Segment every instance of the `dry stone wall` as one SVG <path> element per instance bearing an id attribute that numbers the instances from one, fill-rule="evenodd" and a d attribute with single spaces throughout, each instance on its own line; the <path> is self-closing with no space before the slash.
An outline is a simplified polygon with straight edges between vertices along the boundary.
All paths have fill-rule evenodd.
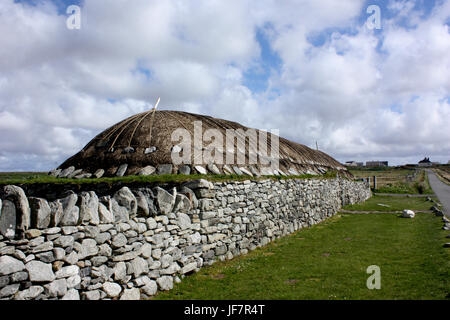
<path id="1" fill-rule="evenodd" d="M 136 188 L 124 186 L 110 194 L 96 190 L 75 192 L 63 187 L 60 195 L 53 193 L 47 197 L 36 197 L 28 186 L 27 194 L 19 186 L 5 186 L 0 196 L 0 299 L 61 299 L 70 300 L 85 299 L 89 300 L 108 299 L 141 299 L 155 295 L 158 290 L 169 290 L 185 276 L 219 260 L 231 259 L 304 227 L 308 227 L 334 215 L 342 205 L 364 201 L 371 196 L 369 186 L 363 182 L 356 182 L 344 179 L 291 179 L 274 181 L 269 179 L 260 181 L 212 182 L 198 180 L 170 187 L 166 185 Z"/>

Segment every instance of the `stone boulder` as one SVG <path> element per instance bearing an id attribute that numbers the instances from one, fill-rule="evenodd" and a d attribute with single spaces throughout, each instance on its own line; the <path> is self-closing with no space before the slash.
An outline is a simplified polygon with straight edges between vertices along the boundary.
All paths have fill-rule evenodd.
<path id="1" fill-rule="evenodd" d="M 64 198 L 59 200 L 61 202 L 62 208 L 62 215 L 60 223 L 60 225 L 65 226 L 73 226 L 77 225 L 79 218 L 79 209 L 76 205 L 78 200 L 78 195 L 71 191 L 69 195 Z"/>
<path id="2" fill-rule="evenodd" d="M 171 212 L 175 203 L 176 195 L 176 191 L 174 188 L 173 194 L 171 194 L 165 190 L 159 187 L 154 187 L 153 192 L 155 195 L 157 208 L 159 213 L 162 214 L 167 214 Z"/>
<path id="3" fill-rule="evenodd" d="M 13 201 L 16 208 L 16 219 L 17 223 L 16 228 L 24 233 L 30 226 L 31 220 L 31 212 L 28 200 L 22 188 L 12 185 L 8 185 L 4 187 L 4 192 L 6 196 L 6 199 Z"/>
<path id="4" fill-rule="evenodd" d="M 5 237 L 11 239 L 15 238 L 16 228 L 16 208 L 13 201 L 5 200 L 2 203 L 0 219 L 0 234 Z"/>
<path id="5" fill-rule="evenodd" d="M 126 209 L 128 213 L 128 217 L 131 218 L 135 217 L 137 213 L 137 202 L 136 198 L 129 188 L 127 187 L 123 187 L 115 193 L 113 198 L 117 203 L 120 206 Z"/>
<path id="6" fill-rule="evenodd" d="M 402 216 L 402 217 L 407 218 L 414 218 L 415 216 L 415 215 L 414 211 L 406 209 L 404 211 L 403 209 Z"/>
<path id="7" fill-rule="evenodd" d="M 88 192 L 81 192 L 79 199 L 79 223 L 84 224 L 90 224 L 97 225 L 100 223 L 99 212 L 99 200 L 95 192 L 90 191 Z"/>
<path id="8" fill-rule="evenodd" d="M 45 229 L 50 225 L 51 213 L 51 209 L 46 199 L 30 197 L 29 201 L 31 212 L 31 227 L 41 229 Z"/>

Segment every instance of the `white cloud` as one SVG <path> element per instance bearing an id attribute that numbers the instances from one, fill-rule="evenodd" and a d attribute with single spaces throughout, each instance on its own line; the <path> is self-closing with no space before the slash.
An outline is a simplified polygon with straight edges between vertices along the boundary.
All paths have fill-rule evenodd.
<path id="1" fill-rule="evenodd" d="M 0 130 L 1 170 L 16 170 L 49 169 L 77 151 L 100 131 L 130 115 L 145 110 L 161 95 L 161 107 L 207 114 L 266 129 L 280 129 L 280 135 L 314 147 L 317 140 L 321 149 L 343 161 L 353 157 L 367 160 L 376 156 L 397 160 L 434 155 L 443 160 L 450 155 L 449 111 L 450 81 L 450 36 L 447 23 L 450 15 L 450 5 L 445 1 L 424 19 L 410 1 L 392 2 L 390 8 L 398 13 L 392 19 L 383 21 L 382 37 L 363 26 L 358 18 L 365 13 L 364 1 L 273 1 L 209 1 L 202 4 L 186 0 L 158 1 L 139 0 L 127 1 L 86 0 L 82 8 L 82 30 L 67 30 L 65 19 L 49 1 L 32 6 L 5 0 L 0 3 Z M 256 40 L 256 31 L 263 28 L 273 49 L 281 59 L 280 71 L 270 73 L 267 92 L 255 93 L 245 86 L 245 71 L 249 68 L 257 69 L 262 49 Z M 319 45 L 311 43 L 310 36 L 323 33 L 325 41 Z M 407 28 L 402 23 L 406 17 L 411 18 Z"/>

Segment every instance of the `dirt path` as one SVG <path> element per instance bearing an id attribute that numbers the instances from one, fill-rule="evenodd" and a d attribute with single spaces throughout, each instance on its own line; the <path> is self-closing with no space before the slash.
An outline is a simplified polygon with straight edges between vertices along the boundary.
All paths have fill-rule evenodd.
<path id="1" fill-rule="evenodd" d="M 443 212 L 444 212 L 446 216 L 450 217 L 450 186 L 447 185 L 440 181 L 435 174 L 435 173 L 428 169 L 425 171 L 427 171 L 429 183 L 434 192 L 443 206 Z"/>

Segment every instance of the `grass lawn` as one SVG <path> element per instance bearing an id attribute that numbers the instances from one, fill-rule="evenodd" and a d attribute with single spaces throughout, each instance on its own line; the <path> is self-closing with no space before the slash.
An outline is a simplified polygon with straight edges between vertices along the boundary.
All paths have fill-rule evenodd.
<path id="1" fill-rule="evenodd" d="M 340 214 L 322 223 L 276 240 L 263 248 L 259 248 L 244 256 L 202 268 L 199 272 L 185 278 L 170 291 L 158 293 L 153 299 L 235 299 L 239 300 L 264 299 L 405 299 L 448 299 L 450 282 L 450 256 L 448 248 L 443 248 L 447 232 L 442 229 L 442 219 L 431 214 L 419 214 L 413 219 L 400 218 L 398 214 L 381 213 L 364 215 Z M 365 284 L 370 275 L 365 272 L 370 265 L 378 265 L 381 271 L 381 290 L 369 290 Z"/>
<path id="2" fill-rule="evenodd" d="M 349 210 L 364 211 L 402 211 L 403 209 L 418 210 L 430 210 L 434 203 L 426 200 L 426 197 L 405 197 L 383 196 L 375 194 L 372 197 L 363 203 L 344 206 L 343 209 Z"/>

